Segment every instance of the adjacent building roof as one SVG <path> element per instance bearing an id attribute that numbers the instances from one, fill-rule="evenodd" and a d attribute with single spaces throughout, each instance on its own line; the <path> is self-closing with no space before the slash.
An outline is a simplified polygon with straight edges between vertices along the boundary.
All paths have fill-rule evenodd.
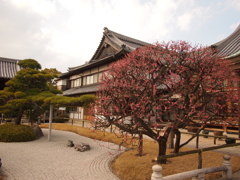
<path id="1" fill-rule="evenodd" d="M 21 68 L 17 64 L 20 60 L 6 58 L 0 57 L 0 78 L 5 79 L 9 79 L 13 78 L 16 74 Z"/>
<path id="2" fill-rule="evenodd" d="M 219 56 L 235 56 L 240 54 L 240 23 L 239 25 L 235 31 L 226 38 L 212 45 L 212 46 L 217 48 Z"/>

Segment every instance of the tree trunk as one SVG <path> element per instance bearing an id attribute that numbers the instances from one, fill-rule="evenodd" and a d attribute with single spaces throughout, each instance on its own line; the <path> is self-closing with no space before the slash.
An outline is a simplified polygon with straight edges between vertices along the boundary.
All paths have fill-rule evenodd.
<path id="1" fill-rule="evenodd" d="M 167 143 L 167 139 L 161 136 L 157 141 L 159 146 L 159 148 L 158 157 L 164 155 L 166 155 Z M 160 164 L 166 164 L 166 159 L 160 159 L 158 158 L 157 162 Z"/>
<path id="2" fill-rule="evenodd" d="M 22 124 L 21 123 L 21 119 L 23 115 L 24 111 L 22 107 L 18 110 L 17 116 L 15 120 L 15 124 L 18 125 Z"/>
<path id="3" fill-rule="evenodd" d="M 159 132 L 158 134 L 157 143 L 158 141 L 159 148 L 158 157 L 164 155 L 166 155 L 167 143 L 168 137 L 172 129 L 172 127 L 170 126 L 168 127 L 167 127 L 166 131 L 165 131 L 163 136 L 159 136 Z M 157 158 L 157 162 L 160 164 L 166 164 L 166 159 L 161 159 Z"/>
<path id="4" fill-rule="evenodd" d="M 174 135 L 175 133 L 176 141 L 175 142 L 174 153 L 179 153 L 180 146 L 181 134 L 179 130 L 177 129 L 173 129 Z"/>
<path id="5" fill-rule="evenodd" d="M 174 133 L 172 130 L 169 134 L 167 141 L 167 149 L 173 149 L 174 147 Z"/>
<path id="6" fill-rule="evenodd" d="M 138 155 L 141 156 L 143 155 L 143 136 L 141 132 L 139 134 L 139 144 L 138 151 Z"/>

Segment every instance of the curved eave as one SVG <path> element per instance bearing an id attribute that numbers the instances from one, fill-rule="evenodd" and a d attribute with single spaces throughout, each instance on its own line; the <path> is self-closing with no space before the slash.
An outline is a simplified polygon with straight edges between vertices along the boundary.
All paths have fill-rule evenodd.
<path id="1" fill-rule="evenodd" d="M 226 59 L 230 59 L 234 58 L 238 56 L 240 56 L 240 51 L 237 52 L 226 57 L 225 56 Z"/>
<path id="2" fill-rule="evenodd" d="M 226 38 L 212 45 L 212 47 L 216 48 L 218 50 L 218 54 L 221 56 L 231 56 L 240 51 L 240 45 L 239 47 L 240 37 L 240 24 L 232 34 L 231 34 Z"/>
<path id="3" fill-rule="evenodd" d="M 81 73 L 83 71 L 93 68 L 106 64 L 112 62 L 116 61 L 117 59 L 123 56 L 127 53 L 129 53 L 123 49 L 122 48 L 119 52 L 113 55 L 97 60 L 95 60 L 90 63 L 85 64 L 78 67 L 75 67 L 77 68 L 61 75 L 60 78 L 63 78 L 68 77 L 77 73 Z"/>

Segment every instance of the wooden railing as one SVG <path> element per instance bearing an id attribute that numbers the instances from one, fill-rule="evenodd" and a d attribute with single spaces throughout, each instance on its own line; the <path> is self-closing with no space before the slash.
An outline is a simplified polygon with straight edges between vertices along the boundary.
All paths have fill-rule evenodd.
<path id="1" fill-rule="evenodd" d="M 227 179 L 228 180 L 232 179 L 232 169 L 230 161 L 230 156 L 226 155 L 224 155 L 223 158 L 224 159 L 223 162 L 222 166 L 213 167 L 201 169 L 194 170 L 176 174 L 164 177 L 163 178 L 162 171 L 162 167 L 159 165 L 154 165 L 152 168 L 153 172 L 151 178 L 151 180 L 181 180 L 189 178 L 193 178 L 195 180 L 204 180 L 205 173 L 206 174 L 212 173 L 214 172 L 218 172 L 222 171 L 222 177 Z"/>
<path id="2" fill-rule="evenodd" d="M 194 180 L 204 180 L 204 175 L 210 173 L 216 172 L 223 171 L 223 177 L 229 179 L 231 179 L 232 175 L 232 171 L 230 162 L 230 158 L 227 154 L 223 156 L 224 160 L 223 162 L 223 166 L 222 166 L 207 168 L 202 169 L 202 153 L 206 151 L 209 151 L 224 148 L 238 146 L 240 145 L 240 143 L 236 143 L 232 144 L 228 144 L 217 146 L 210 147 L 194 150 L 183 152 L 177 153 L 177 154 L 158 156 L 158 160 L 170 158 L 197 153 L 198 153 L 198 170 L 189 171 L 182 173 L 180 173 L 173 175 L 165 177 L 162 177 L 162 168 L 160 165 L 156 165 L 152 166 L 153 172 L 151 180 L 180 180 L 194 177 Z"/>
<path id="3" fill-rule="evenodd" d="M 240 140 L 240 138 L 237 138 L 225 136 L 220 136 L 205 134 L 198 134 L 196 137 L 196 148 L 200 147 L 199 146 L 199 136 L 212 137 L 213 137 L 213 144 L 216 144 L 216 139 L 218 138 L 225 139 L 229 139 Z M 196 135 L 196 133 L 186 132 L 180 132 L 183 134 Z"/>

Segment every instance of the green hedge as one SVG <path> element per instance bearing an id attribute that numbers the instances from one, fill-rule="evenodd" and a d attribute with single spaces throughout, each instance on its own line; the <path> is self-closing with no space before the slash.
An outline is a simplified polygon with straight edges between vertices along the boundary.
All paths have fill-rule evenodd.
<path id="1" fill-rule="evenodd" d="M 35 135 L 33 131 L 30 127 L 31 126 L 23 125 L 17 125 L 12 123 L 8 123 L 6 124 L 0 125 L 0 142 L 22 142 L 31 141 L 36 139 Z"/>

